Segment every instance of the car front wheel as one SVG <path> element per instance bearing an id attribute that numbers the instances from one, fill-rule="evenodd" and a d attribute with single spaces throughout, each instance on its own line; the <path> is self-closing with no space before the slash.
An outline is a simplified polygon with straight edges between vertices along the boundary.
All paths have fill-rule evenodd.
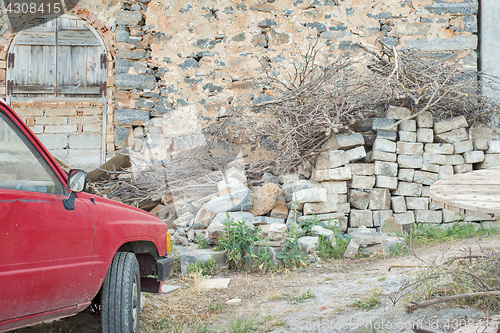
<path id="1" fill-rule="evenodd" d="M 140 299 L 140 274 L 139 265 L 135 255 L 129 252 L 118 252 L 114 257 L 106 275 L 102 288 L 101 303 L 102 333 L 106 333 L 117 332 L 130 333 L 139 331 Z"/>

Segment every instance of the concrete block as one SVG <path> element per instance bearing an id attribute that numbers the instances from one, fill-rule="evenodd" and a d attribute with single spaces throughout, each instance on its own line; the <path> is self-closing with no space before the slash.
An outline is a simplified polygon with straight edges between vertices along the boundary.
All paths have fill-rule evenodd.
<path id="1" fill-rule="evenodd" d="M 408 182 L 412 182 L 413 180 L 415 170 L 413 169 L 408 169 L 400 168 L 398 171 L 398 180 Z"/>
<path id="2" fill-rule="evenodd" d="M 491 140 L 493 141 L 488 141 L 488 151 L 487 149 L 486 153 L 496 154 L 494 153 L 500 153 L 500 141 L 496 140 Z"/>
<path id="3" fill-rule="evenodd" d="M 348 156 L 346 152 L 342 150 L 330 150 L 320 154 L 317 159 L 316 164 L 316 169 L 320 170 L 336 168 L 342 166 L 347 165 L 349 162 Z"/>
<path id="4" fill-rule="evenodd" d="M 391 210 L 379 210 L 377 211 L 373 211 L 373 225 L 376 227 L 380 227 L 384 225 L 393 221 L 394 221 L 393 215 L 393 211 Z"/>
<path id="5" fill-rule="evenodd" d="M 51 149 L 50 151 L 51 155 L 55 157 L 65 163 L 68 164 L 68 150 L 66 149 Z"/>
<path id="6" fill-rule="evenodd" d="M 399 141 L 409 142 L 413 142 L 413 143 L 417 141 L 417 136 L 416 132 L 403 131 L 399 131 Z"/>
<path id="7" fill-rule="evenodd" d="M 335 181 L 350 180 L 351 178 L 351 170 L 349 166 L 343 166 L 345 167 L 334 168 L 336 169 L 316 170 L 314 172 L 314 180 L 319 181 L 331 180 Z"/>
<path id="8" fill-rule="evenodd" d="M 433 143 L 434 141 L 434 133 L 432 129 L 430 128 L 419 128 L 417 129 L 416 138 L 418 142 L 427 143 Z"/>
<path id="9" fill-rule="evenodd" d="M 438 154 L 449 155 L 454 153 L 454 147 L 452 144 L 446 143 L 426 143 L 424 146 L 424 152 L 435 154 Z"/>
<path id="10" fill-rule="evenodd" d="M 489 141 L 486 139 L 484 139 L 478 138 L 474 140 L 474 149 L 476 150 L 485 151 L 489 149 Z"/>
<path id="11" fill-rule="evenodd" d="M 392 195 L 401 196 L 406 196 L 419 197 L 421 196 L 422 188 L 422 184 L 415 183 L 403 182 L 400 181 L 398 184 L 398 188 L 392 192 L 394 194 Z"/>
<path id="12" fill-rule="evenodd" d="M 429 206 L 429 198 L 425 198 L 421 197 L 420 198 L 416 197 L 406 197 L 406 206 L 408 210 L 427 210 Z"/>
<path id="13" fill-rule="evenodd" d="M 394 221 L 398 224 L 403 225 L 407 225 L 415 223 L 415 219 L 414 212 L 412 211 L 406 211 L 408 212 L 400 213 L 394 213 L 393 218 L 394 216 Z"/>
<path id="14" fill-rule="evenodd" d="M 460 154 L 474 150 L 473 141 L 471 140 L 467 140 L 463 141 L 455 142 L 453 143 L 455 154 Z"/>
<path id="15" fill-rule="evenodd" d="M 373 227 L 373 218 L 371 210 L 359 210 L 353 209 L 350 213 L 350 217 L 349 219 L 351 228 L 357 228 L 362 226 L 369 227 Z"/>
<path id="16" fill-rule="evenodd" d="M 466 129 L 464 128 L 459 128 L 461 129 L 456 129 L 451 131 L 438 134 L 435 134 L 434 138 L 436 142 L 447 143 L 451 143 L 468 140 L 468 134 Z"/>
<path id="17" fill-rule="evenodd" d="M 473 167 L 472 164 L 460 164 L 462 165 L 457 165 L 453 166 L 454 174 L 457 174 L 471 172 L 473 171 Z"/>
<path id="18" fill-rule="evenodd" d="M 375 161 L 374 171 L 375 175 L 380 175 L 384 176 L 397 177 L 398 169 L 398 164 L 396 163 L 379 161 Z"/>
<path id="19" fill-rule="evenodd" d="M 339 134 L 334 136 L 327 142 L 326 147 L 333 150 L 343 149 L 349 149 L 355 147 L 364 145 L 364 140 L 363 136 L 359 133 L 354 134 L 350 135 Z"/>
<path id="20" fill-rule="evenodd" d="M 379 130 L 378 130 L 376 135 L 376 139 L 384 139 L 392 141 L 396 141 L 397 137 L 397 133 L 393 131 Z"/>
<path id="21" fill-rule="evenodd" d="M 391 201 L 392 207 L 392 211 L 393 209 L 394 213 L 403 213 L 407 211 L 406 202 L 405 197 L 401 196 L 392 196 Z"/>
<path id="22" fill-rule="evenodd" d="M 433 164 L 444 165 L 446 162 L 446 155 L 440 154 L 436 154 L 432 153 L 424 152 L 423 157 L 423 164 Z"/>
<path id="23" fill-rule="evenodd" d="M 397 154 L 404 155 L 422 155 L 423 153 L 423 149 L 424 145 L 421 143 L 416 143 L 404 142 L 400 141 L 398 142 L 397 143 Z"/>
<path id="24" fill-rule="evenodd" d="M 78 134 L 69 134 L 69 149 L 100 149 L 102 144 L 100 139 L 102 139 L 100 134 L 89 134 L 82 133 Z"/>
<path id="25" fill-rule="evenodd" d="M 75 125 L 52 125 L 54 126 L 49 125 L 45 125 L 44 128 L 44 132 L 47 133 L 51 133 L 55 134 L 62 133 L 73 133 L 77 132 L 77 126 Z"/>
<path id="26" fill-rule="evenodd" d="M 432 128 L 434 124 L 433 119 L 433 117 L 431 113 L 427 111 L 420 114 L 416 117 L 417 125 L 420 128 Z"/>
<path id="27" fill-rule="evenodd" d="M 60 149 L 64 149 L 68 148 L 69 142 L 68 135 L 66 134 L 40 134 L 36 136 L 41 140 L 41 141 L 46 148 L 50 150 Z"/>
<path id="28" fill-rule="evenodd" d="M 100 150 L 98 149 L 92 150 L 94 149 L 69 149 L 68 152 L 68 164 L 72 166 L 70 167 L 83 169 L 89 171 L 97 167 L 101 164 L 100 157 Z"/>
<path id="29" fill-rule="evenodd" d="M 423 159 L 422 155 L 398 155 L 398 164 L 400 168 L 411 168 L 418 169 L 422 167 L 423 165 Z"/>
<path id="30" fill-rule="evenodd" d="M 376 178 L 375 176 L 367 176 L 353 175 L 352 178 L 351 184 L 351 188 L 358 189 L 370 189 L 374 187 L 375 186 Z"/>
<path id="31" fill-rule="evenodd" d="M 439 173 L 440 169 L 440 165 L 434 164 L 426 164 L 422 166 L 421 171 L 425 171 L 435 173 Z"/>
<path id="32" fill-rule="evenodd" d="M 398 181 L 398 177 L 391 177 L 387 176 L 377 175 L 376 178 L 376 187 L 379 188 L 383 188 L 392 190 L 397 188 Z"/>
<path id="33" fill-rule="evenodd" d="M 451 155 L 446 155 L 446 160 L 445 165 L 458 165 L 463 164 L 465 163 L 464 159 L 462 155 L 458 155 L 455 154 Z"/>
<path id="34" fill-rule="evenodd" d="M 391 207 L 391 195 L 389 189 L 379 189 L 375 188 L 371 190 L 370 194 L 370 198 L 369 209 L 372 210 L 389 210 Z"/>
<path id="35" fill-rule="evenodd" d="M 416 170 L 414 176 L 413 182 L 419 184 L 427 185 L 431 185 L 436 182 L 439 178 L 439 177 L 438 173 L 427 172 L 427 171 Z"/>
<path id="36" fill-rule="evenodd" d="M 400 131 L 415 132 L 416 130 L 416 120 L 415 120 L 411 119 L 413 120 L 408 120 L 403 122 L 399 125 L 399 129 Z"/>
<path id="37" fill-rule="evenodd" d="M 324 182 L 320 184 L 326 189 L 328 194 L 333 193 L 341 194 L 346 193 L 347 193 L 347 182 L 345 181 L 333 181 L 329 182 Z"/>
<path id="38" fill-rule="evenodd" d="M 411 110 L 405 107 L 393 106 L 389 106 L 389 107 L 386 113 L 386 118 L 398 120 L 404 119 L 411 116 Z"/>
<path id="39" fill-rule="evenodd" d="M 484 161 L 484 156 L 485 156 L 483 151 L 468 151 L 463 154 L 465 163 L 479 163 Z"/>
<path id="40" fill-rule="evenodd" d="M 349 162 L 354 162 L 364 158 L 365 156 L 366 158 L 366 152 L 364 146 L 361 146 L 347 150 L 346 151 L 346 152 Z"/>
<path id="41" fill-rule="evenodd" d="M 391 153 L 395 153 L 396 151 L 396 142 L 384 139 L 375 139 L 374 143 L 373 144 L 373 151 L 387 152 Z"/>
<path id="42" fill-rule="evenodd" d="M 293 202 L 298 204 L 316 202 L 323 202 L 327 201 L 327 190 L 322 187 L 316 187 L 312 188 L 304 189 L 293 192 L 292 199 Z"/>
<path id="43" fill-rule="evenodd" d="M 438 134 L 451 131 L 457 129 L 463 128 L 467 128 L 468 124 L 466 118 L 463 116 L 453 118 L 437 122 L 434 125 L 434 131 L 437 135 Z"/>
<path id="44" fill-rule="evenodd" d="M 374 164 L 370 163 L 350 163 L 349 166 L 351 170 L 352 175 L 361 175 L 365 176 L 374 175 Z"/>
<path id="45" fill-rule="evenodd" d="M 375 131 L 382 130 L 389 130 L 390 127 L 396 122 L 394 119 L 382 118 L 374 118 L 373 121 L 372 125 L 372 129 Z M 395 129 L 391 129 L 391 130 L 396 132 L 397 131 L 397 127 L 393 128 Z"/>
<path id="46" fill-rule="evenodd" d="M 371 193 L 357 190 L 351 190 L 350 193 L 350 199 L 349 201 L 351 205 L 351 207 L 358 209 L 364 210 L 367 209 L 370 202 L 370 194 Z"/>
<path id="47" fill-rule="evenodd" d="M 442 211 L 438 210 L 437 211 L 423 210 L 416 210 L 415 213 L 415 221 L 418 223 L 441 223 L 442 221 L 443 216 Z"/>
<path id="48" fill-rule="evenodd" d="M 478 168 L 481 169 L 495 167 L 499 167 L 500 165 L 500 154 L 485 154 L 484 159 L 484 161 L 480 163 L 478 163 Z"/>
<path id="49" fill-rule="evenodd" d="M 449 165 L 443 165 L 445 166 L 440 166 L 438 175 L 438 179 L 442 179 L 453 175 L 454 173 L 453 166 Z"/>
<path id="50" fill-rule="evenodd" d="M 370 161 L 381 161 L 392 162 L 396 162 L 397 158 L 397 154 L 395 153 L 386 152 L 380 151 L 373 151 L 371 152 Z"/>

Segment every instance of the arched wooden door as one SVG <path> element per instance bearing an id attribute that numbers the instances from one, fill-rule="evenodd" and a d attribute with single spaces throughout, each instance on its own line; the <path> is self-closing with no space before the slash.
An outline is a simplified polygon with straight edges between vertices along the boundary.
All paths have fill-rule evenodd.
<path id="1" fill-rule="evenodd" d="M 34 20 L 18 33 L 10 47 L 7 59 L 7 80 L 6 89 L 8 102 L 26 106 L 26 110 L 20 110 L 22 116 L 33 121 L 29 123 L 55 156 L 71 166 L 92 169 L 105 161 L 106 113 L 106 98 L 107 58 L 105 46 L 98 33 L 81 19 L 67 15 L 57 17 L 42 17 Z"/>

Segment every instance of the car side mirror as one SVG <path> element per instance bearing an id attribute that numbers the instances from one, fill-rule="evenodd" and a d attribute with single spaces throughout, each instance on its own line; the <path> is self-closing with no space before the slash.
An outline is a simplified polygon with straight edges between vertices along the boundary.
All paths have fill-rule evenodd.
<path id="1" fill-rule="evenodd" d="M 87 179 L 87 174 L 84 170 L 73 169 L 69 171 L 68 180 L 68 188 L 71 192 L 68 198 L 63 200 L 64 208 L 67 210 L 74 210 L 75 206 L 76 193 L 84 191 L 86 187 Z"/>

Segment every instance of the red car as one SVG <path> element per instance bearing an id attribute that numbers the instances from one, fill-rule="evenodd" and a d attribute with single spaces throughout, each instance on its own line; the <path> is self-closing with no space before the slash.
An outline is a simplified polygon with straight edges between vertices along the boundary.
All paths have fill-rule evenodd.
<path id="1" fill-rule="evenodd" d="M 170 238 L 165 224 L 158 218 L 141 210 L 83 192 L 86 184 L 86 173 L 81 170 L 71 170 L 68 176 L 38 139 L 8 105 L 1 101 L 0 106 L 0 332 L 72 315 L 92 305 L 101 311 L 103 332 L 139 332 L 140 291 L 160 293 L 162 281 L 172 275 L 173 259 L 167 256 L 170 251 Z"/>

